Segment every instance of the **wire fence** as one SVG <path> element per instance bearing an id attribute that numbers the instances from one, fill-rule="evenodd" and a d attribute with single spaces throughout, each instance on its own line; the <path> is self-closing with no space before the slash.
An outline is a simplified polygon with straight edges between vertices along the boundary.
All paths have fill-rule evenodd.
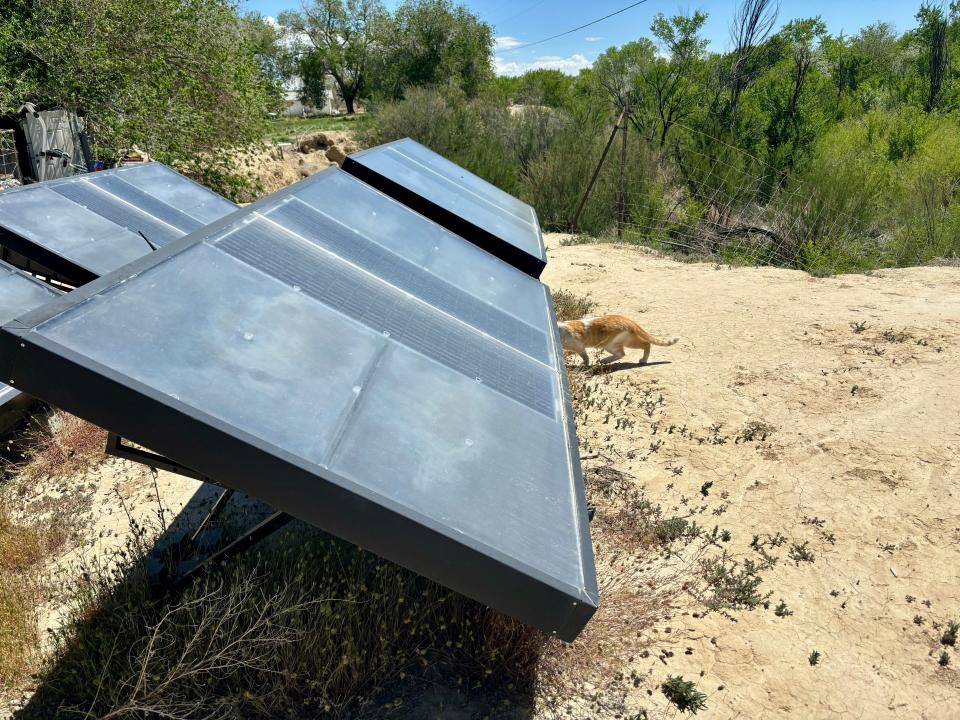
<path id="1" fill-rule="evenodd" d="M 956 262 L 959 246 L 951 202 L 957 189 L 948 178 L 921 175 L 907 190 L 899 216 L 883 205 L 883 195 L 839 163 L 821 160 L 816 172 L 788 178 L 787 174 L 738 147 L 685 126 L 677 126 L 677 140 L 635 154 L 627 162 L 654 162 L 656 167 L 630 186 L 624 220 L 603 234 L 603 238 L 646 245 L 693 259 L 712 259 L 733 264 L 772 265 L 802 269 L 814 273 L 861 271 L 887 266 L 910 266 L 941 260 Z"/>

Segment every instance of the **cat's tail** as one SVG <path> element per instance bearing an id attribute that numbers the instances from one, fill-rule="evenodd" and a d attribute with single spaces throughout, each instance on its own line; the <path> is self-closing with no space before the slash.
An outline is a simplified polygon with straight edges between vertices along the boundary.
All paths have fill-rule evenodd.
<path id="1" fill-rule="evenodd" d="M 652 336 L 650 336 L 650 344 L 658 346 L 670 346 L 675 344 L 681 339 L 678 337 L 673 337 L 666 340 L 662 340 Z"/>

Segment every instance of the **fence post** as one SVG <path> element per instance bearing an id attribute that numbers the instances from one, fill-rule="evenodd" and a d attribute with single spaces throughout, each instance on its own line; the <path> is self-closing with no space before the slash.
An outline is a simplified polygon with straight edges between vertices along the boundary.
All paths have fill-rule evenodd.
<path id="1" fill-rule="evenodd" d="M 618 240 L 623 240 L 624 225 L 626 221 L 626 177 L 627 143 L 627 136 L 629 124 L 630 111 L 629 100 L 621 116 L 623 121 L 621 141 L 621 148 L 618 191 L 617 198 L 617 232 Z"/>
<path id="2" fill-rule="evenodd" d="M 570 228 L 572 232 L 576 232 L 580 218 L 586 202 L 594 186 L 616 134 L 620 128 L 620 124 L 624 117 L 624 111 L 622 111 L 616 122 L 586 189 L 570 222 Z"/>

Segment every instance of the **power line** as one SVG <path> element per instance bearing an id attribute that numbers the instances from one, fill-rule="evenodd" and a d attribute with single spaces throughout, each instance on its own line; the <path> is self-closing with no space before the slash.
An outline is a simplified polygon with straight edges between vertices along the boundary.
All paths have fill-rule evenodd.
<path id="1" fill-rule="evenodd" d="M 519 45 L 504 52 L 512 52 L 537 45 L 568 35 L 579 31 L 622 13 L 647 2 L 649 0 L 639 0 L 621 9 L 602 17 L 567 31 L 536 41 Z"/>

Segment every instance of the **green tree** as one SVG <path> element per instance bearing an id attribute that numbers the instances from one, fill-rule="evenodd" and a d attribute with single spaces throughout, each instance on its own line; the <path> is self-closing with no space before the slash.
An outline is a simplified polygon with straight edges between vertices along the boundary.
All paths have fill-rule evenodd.
<path id="1" fill-rule="evenodd" d="M 820 96 L 819 92 L 827 81 L 817 67 L 821 54 L 821 46 L 826 34 L 826 27 L 820 17 L 789 22 L 773 39 L 783 58 L 771 71 L 765 81 L 765 105 L 770 118 L 766 133 L 770 163 L 784 172 L 795 170 L 816 138 L 821 120 Z"/>
<path id="2" fill-rule="evenodd" d="M 306 37 L 308 47 L 301 48 L 299 70 L 303 83 L 304 99 L 321 108 L 325 103 L 325 77 L 332 77 L 349 114 L 354 113 L 357 99 L 365 96 L 378 36 L 387 20 L 386 12 L 379 0 L 313 0 L 312 5 L 304 5 L 303 11 L 285 11 L 279 14 L 278 21 L 288 32 Z"/>
<path id="3" fill-rule="evenodd" d="M 518 78 L 519 86 L 515 96 L 515 101 L 520 103 L 544 105 L 555 108 L 565 107 L 570 101 L 573 82 L 573 78 L 558 70 L 548 69 L 537 69 L 526 72 Z"/>
<path id="4" fill-rule="evenodd" d="M 481 20 L 464 6 L 455 6 L 448 0 L 406 0 L 396 9 L 391 22 L 384 25 L 384 31 L 380 38 L 382 50 L 376 74 L 376 90 L 388 98 L 401 98 L 408 87 L 448 84 L 456 85 L 470 97 L 476 97 L 493 78 L 492 61 L 492 34 L 490 26 Z"/>
<path id="5" fill-rule="evenodd" d="M 661 147 L 665 146 L 671 127 L 690 116 L 704 96 L 703 62 L 709 41 L 703 38 L 699 34 L 708 17 L 698 10 L 691 15 L 678 15 L 668 18 L 661 14 L 656 15 L 650 29 L 660 42 L 663 51 L 669 55 L 669 60 L 660 57 L 640 75 L 646 90 L 650 93 L 659 127 L 659 143 Z"/>
<path id="6" fill-rule="evenodd" d="M 86 114 L 91 138 L 100 156 L 110 159 L 135 142 L 161 160 L 186 160 L 260 139 L 266 113 L 281 106 L 280 86 L 258 62 L 258 37 L 227 0 L 35 0 L 14 1 L 0 18 L 0 79 L 0 112 L 9 112 L 25 101 L 77 110 Z"/>

